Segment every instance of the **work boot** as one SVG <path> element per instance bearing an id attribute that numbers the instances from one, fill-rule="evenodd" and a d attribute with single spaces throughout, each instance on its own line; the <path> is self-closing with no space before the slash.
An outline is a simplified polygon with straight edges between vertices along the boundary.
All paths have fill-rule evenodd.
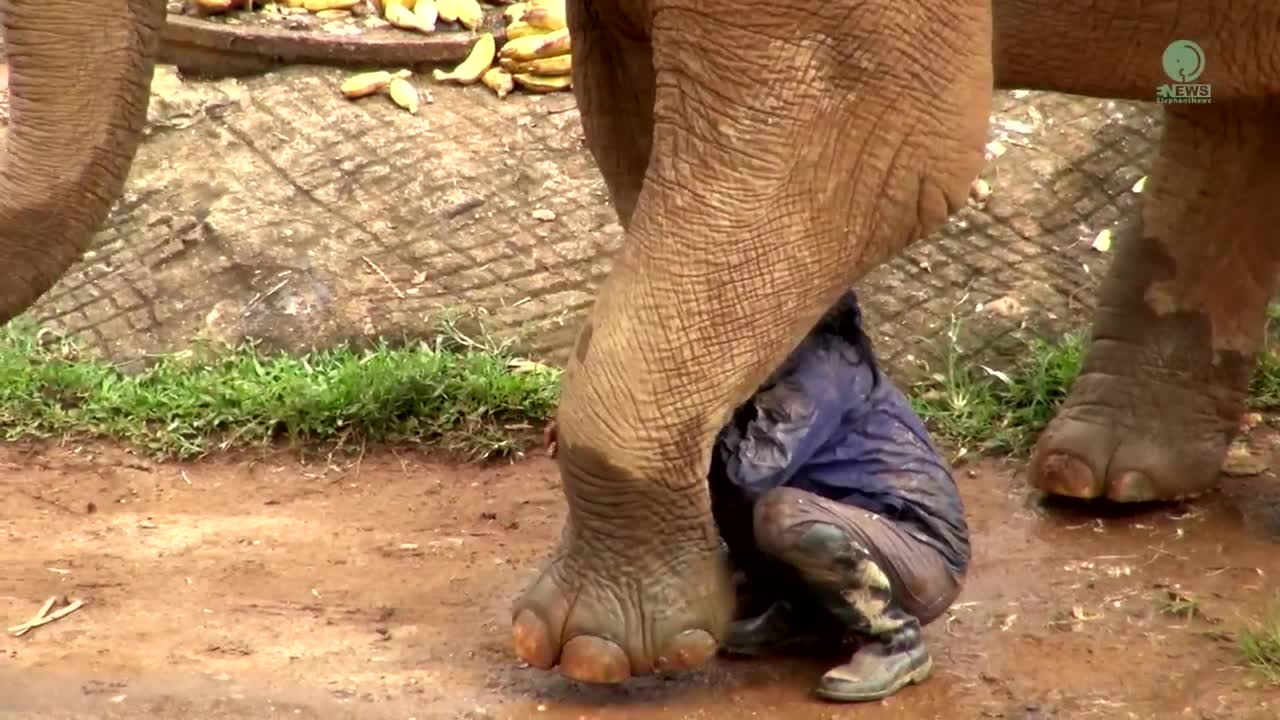
<path id="1" fill-rule="evenodd" d="M 824 699 L 841 702 L 863 702 L 879 700 L 889 696 L 908 685 L 921 682 L 927 678 L 932 668 L 932 659 L 922 640 L 919 625 L 914 621 L 894 632 L 889 639 L 875 639 L 860 647 L 848 662 L 833 668 L 823 675 L 816 690 L 817 694 Z"/>
<path id="2" fill-rule="evenodd" d="M 736 621 L 731 623 L 720 648 L 727 654 L 754 657 L 783 653 L 787 651 L 820 650 L 832 651 L 848 644 L 843 628 L 832 619 L 822 614 L 798 610 L 795 602 L 780 599 L 758 616 Z"/>

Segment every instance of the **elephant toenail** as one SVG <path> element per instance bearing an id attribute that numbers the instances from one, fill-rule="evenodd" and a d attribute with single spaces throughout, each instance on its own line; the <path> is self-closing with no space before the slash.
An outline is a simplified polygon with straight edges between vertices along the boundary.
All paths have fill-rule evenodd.
<path id="1" fill-rule="evenodd" d="M 1124 472 L 1110 483 L 1106 497 L 1116 502 L 1127 503 L 1148 502 L 1157 498 L 1157 494 L 1149 475 L 1140 471 L 1131 470 Z"/>
<path id="2" fill-rule="evenodd" d="M 555 652 L 546 623 L 530 610 L 526 609 L 519 612 L 513 622 L 512 628 L 514 649 L 517 655 L 530 665 L 544 670 L 552 668 L 555 664 Z"/>
<path id="3" fill-rule="evenodd" d="M 688 630 L 679 634 L 669 642 L 665 650 L 657 660 L 655 669 L 662 671 L 681 672 L 694 669 L 705 663 L 716 651 L 718 644 L 711 634 L 703 630 Z"/>
<path id="4" fill-rule="evenodd" d="M 620 646 L 613 642 L 602 638 L 590 636 L 578 636 L 565 643 L 562 653 L 560 671 L 565 676 L 581 682 L 601 684 L 614 684 L 630 678 L 630 663 L 625 653 Z"/>
<path id="5" fill-rule="evenodd" d="M 1032 482 L 1043 491 L 1057 495 L 1082 499 L 1094 499 L 1103 493 L 1101 483 L 1087 464 L 1070 454 L 1054 452 L 1047 455 L 1040 464 Z"/>

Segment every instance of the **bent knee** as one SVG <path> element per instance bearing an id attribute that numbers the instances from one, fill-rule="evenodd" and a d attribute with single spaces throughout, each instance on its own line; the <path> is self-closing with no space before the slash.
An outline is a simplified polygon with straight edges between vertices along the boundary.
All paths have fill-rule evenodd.
<path id="1" fill-rule="evenodd" d="M 769 491 L 759 498 L 754 505 L 752 522 L 754 535 L 757 544 L 763 552 L 776 557 L 790 545 L 789 538 L 796 526 L 807 520 L 814 520 L 818 510 L 817 497 L 810 493 L 793 488 L 781 487 Z"/>

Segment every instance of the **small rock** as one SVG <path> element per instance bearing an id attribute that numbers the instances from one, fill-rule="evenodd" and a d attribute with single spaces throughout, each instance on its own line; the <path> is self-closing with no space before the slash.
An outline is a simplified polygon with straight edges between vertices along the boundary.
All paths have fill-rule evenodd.
<path id="1" fill-rule="evenodd" d="M 1241 477 L 1254 476 L 1260 474 L 1268 469 L 1268 465 L 1264 459 L 1251 451 L 1247 446 L 1237 444 L 1232 446 L 1225 458 L 1221 467 L 1222 472 L 1233 477 Z"/>
<path id="2" fill-rule="evenodd" d="M 555 220 L 557 216 L 553 211 L 543 208 L 539 208 L 531 211 L 531 216 L 535 219 L 545 222 L 549 222 Z"/>

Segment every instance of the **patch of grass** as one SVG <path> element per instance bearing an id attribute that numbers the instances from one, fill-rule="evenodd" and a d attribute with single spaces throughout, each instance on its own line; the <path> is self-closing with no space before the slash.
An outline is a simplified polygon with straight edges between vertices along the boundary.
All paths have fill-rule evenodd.
<path id="1" fill-rule="evenodd" d="M 384 344 L 367 351 L 342 348 L 295 357 L 266 354 L 249 345 L 221 351 L 187 352 L 161 357 L 140 372 L 128 373 L 106 361 L 85 357 L 73 343 L 22 323 L 0 328 L 0 437 L 102 436 L 127 441 L 161 456 L 196 457 L 214 449 L 264 444 L 283 437 L 302 442 L 425 442 L 476 457 L 508 454 L 521 446 L 520 432 L 551 417 L 559 397 L 559 369 L 520 360 L 486 336 L 470 336 L 459 332 L 457 318 L 445 317 L 436 343 L 395 348 Z"/>
<path id="2" fill-rule="evenodd" d="M 1153 600 L 1157 613 L 1180 618 L 1188 622 L 1198 616 L 1204 617 L 1199 601 L 1191 596 L 1172 590 L 1168 590 L 1155 596 Z"/>
<path id="3" fill-rule="evenodd" d="M 1019 452 L 1028 448 L 1035 436 L 1051 418 L 1059 403 L 1064 399 L 1080 369 L 1086 346 L 1086 333 L 1074 332 L 1054 341 L 1036 340 L 1029 343 L 1024 356 L 1011 368 L 1004 371 L 974 363 L 963 356 L 958 340 L 960 323 L 953 319 L 948 335 L 948 347 L 943 368 L 912 389 L 911 398 L 914 408 L 943 442 L 956 446 L 962 452 Z"/>
<path id="4" fill-rule="evenodd" d="M 1261 620 L 1239 632 L 1237 638 L 1238 646 L 1246 664 L 1257 672 L 1270 684 L 1280 686 L 1280 602 L 1273 602 Z"/>

